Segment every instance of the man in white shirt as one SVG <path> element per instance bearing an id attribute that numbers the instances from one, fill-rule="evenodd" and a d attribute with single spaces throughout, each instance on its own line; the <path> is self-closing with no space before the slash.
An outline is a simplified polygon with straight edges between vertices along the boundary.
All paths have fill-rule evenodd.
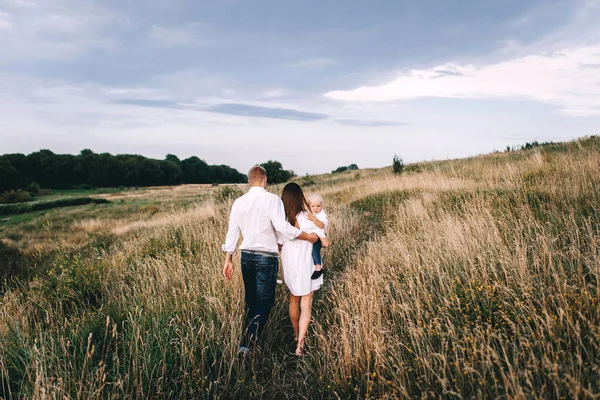
<path id="1" fill-rule="evenodd" d="M 249 322 L 240 347 L 240 352 L 246 355 L 251 352 L 267 321 L 269 313 L 274 303 L 276 282 L 278 270 L 278 253 L 277 232 L 289 240 L 306 240 L 312 243 L 316 242 L 319 237 L 315 234 L 308 234 L 293 226 L 286 220 L 283 203 L 279 197 L 265 190 L 267 183 L 267 175 L 265 169 L 259 166 L 253 166 L 248 173 L 248 180 L 251 187 L 249 192 L 237 199 L 232 207 L 226 241 L 222 248 L 226 252 L 223 273 L 227 280 L 231 279 L 233 272 L 232 256 L 236 248 L 240 233 L 243 238 L 241 246 L 241 266 L 245 290 L 245 300 L 247 308 L 247 315 Z"/>

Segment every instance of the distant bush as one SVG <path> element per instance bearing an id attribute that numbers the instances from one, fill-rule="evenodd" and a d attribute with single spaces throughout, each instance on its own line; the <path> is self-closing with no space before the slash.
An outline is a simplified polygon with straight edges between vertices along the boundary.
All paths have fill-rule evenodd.
<path id="1" fill-rule="evenodd" d="M 545 147 L 550 146 L 556 144 L 553 142 L 539 142 L 536 140 L 532 142 L 528 142 L 523 145 L 520 146 L 520 150 L 528 150 L 540 147 Z M 511 149 L 514 150 L 514 148 Z"/>
<path id="2" fill-rule="evenodd" d="M 394 155 L 393 160 L 393 172 L 396 174 L 402 174 L 402 173 L 404 170 L 404 165 L 403 161 L 398 155 Z"/>
<path id="3" fill-rule="evenodd" d="M 111 202 L 107 200 L 99 198 L 81 197 L 75 197 L 73 198 L 67 198 L 43 202 L 35 202 L 16 204 L 8 204 L 0 205 L 0 215 L 19 214 L 35 211 L 72 206 L 91 204 L 106 204 Z"/>
<path id="4" fill-rule="evenodd" d="M 0 195 L 0 204 L 7 204 L 22 203 L 31 201 L 32 197 L 30 193 L 26 191 L 20 189 L 15 191 L 13 190 L 4 193 Z"/>
<path id="5" fill-rule="evenodd" d="M 534 141 L 530 143 L 528 142 L 525 144 L 521 146 L 522 151 L 523 150 L 527 150 L 535 148 L 540 146 L 541 145 L 538 141 Z"/>
<path id="6" fill-rule="evenodd" d="M 512 145 L 507 145 L 504 152 L 512 152 L 520 150 L 529 150 L 537 148 L 550 148 L 550 151 L 565 151 L 568 149 L 568 145 L 564 143 L 559 143 L 548 141 L 550 142 L 540 142 L 534 139 L 534 141 L 526 143 L 522 145 L 518 145 L 510 146 Z"/>
<path id="7" fill-rule="evenodd" d="M 339 173 L 343 172 L 348 171 L 358 170 L 360 168 L 356 165 L 358 164 L 351 164 L 347 166 L 341 166 L 336 169 L 337 170 L 332 171 L 332 173 Z"/>
<path id="8" fill-rule="evenodd" d="M 67 312 L 83 306 L 94 306 L 101 301 L 102 293 L 104 264 L 97 259 L 84 257 L 80 254 L 73 254 L 64 249 L 60 249 L 56 254 L 43 278 L 37 276 L 32 286 L 33 293 L 42 301 L 56 306 Z"/>
<path id="9" fill-rule="evenodd" d="M 27 190 L 32 196 L 36 196 L 39 194 L 40 190 L 40 185 L 35 182 L 32 182 L 32 183 L 28 185 Z"/>
<path id="10" fill-rule="evenodd" d="M 221 190 L 216 192 L 215 196 L 215 200 L 220 203 L 235 199 L 243 195 L 245 193 L 237 187 L 233 186 L 224 186 Z"/>
<path id="11" fill-rule="evenodd" d="M 315 183 L 314 179 L 307 173 L 302 179 L 301 184 L 303 187 L 314 185 Z"/>

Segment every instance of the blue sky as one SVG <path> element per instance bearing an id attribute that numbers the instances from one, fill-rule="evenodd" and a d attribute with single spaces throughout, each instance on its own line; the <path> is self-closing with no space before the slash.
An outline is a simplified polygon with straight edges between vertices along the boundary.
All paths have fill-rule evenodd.
<path id="1" fill-rule="evenodd" d="M 86 147 L 98 152 L 135 153 L 162 159 L 169 152 L 184 158 L 195 154 L 211 163 L 228 164 L 244 172 L 252 164 L 275 158 L 299 174 L 325 172 L 353 162 L 364 168 L 389 165 L 395 153 L 410 161 L 460 157 L 482 153 L 533 140 L 566 140 L 600 131 L 600 0 L 381 0 L 377 1 L 157 0 L 0 0 L 0 153 L 30 152 L 45 148 L 62 153 L 76 153 Z"/>

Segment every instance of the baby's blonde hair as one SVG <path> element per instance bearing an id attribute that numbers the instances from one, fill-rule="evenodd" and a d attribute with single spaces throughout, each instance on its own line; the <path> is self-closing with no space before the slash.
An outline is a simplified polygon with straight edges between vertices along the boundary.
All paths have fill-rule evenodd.
<path id="1" fill-rule="evenodd" d="M 318 201 L 323 207 L 324 203 L 323 197 L 316 193 L 311 193 L 307 198 L 308 203 L 310 204 L 312 200 L 313 201 Z"/>

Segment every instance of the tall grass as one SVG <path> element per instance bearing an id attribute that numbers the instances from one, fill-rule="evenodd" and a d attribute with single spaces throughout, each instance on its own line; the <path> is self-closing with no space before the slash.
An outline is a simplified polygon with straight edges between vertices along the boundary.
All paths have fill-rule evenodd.
<path id="1" fill-rule="evenodd" d="M 597 290 L 600 271 L 600 149 L 596 137 L 566 145 L 558 152 L 555 147 L 425 165 L 421 171 L 398 177 L 386 171 L 365 173 L 363 179 L 331 182 L 318 178 L 311 189 L 323 193 L 332 223 L 330 235 L 333 245 L 325 256 L 326 284 L 315 296 L 314 319 L 309 335 L 309 355 L 300 361 L 291 355 L 293 340 L 287 316 L 286 288 L 277 286 L 277 301 L 259 351 L 250 361 L 239 360 L 236 354 L 243 326 L 243 287 L 238 270 L 230 284 L 221 278 L 221 244 L 232 199 L 227 195 L 145 221 L 112 228 L 122 239 L 107 247 L 78 251 L 65 248 L 55 253 L 34 276 L 6 286 L 0 307 L 0 395 L 6 398 L 357 398 L 470 397 L 597 398 L 600 394 L 600 295 Z"/>

